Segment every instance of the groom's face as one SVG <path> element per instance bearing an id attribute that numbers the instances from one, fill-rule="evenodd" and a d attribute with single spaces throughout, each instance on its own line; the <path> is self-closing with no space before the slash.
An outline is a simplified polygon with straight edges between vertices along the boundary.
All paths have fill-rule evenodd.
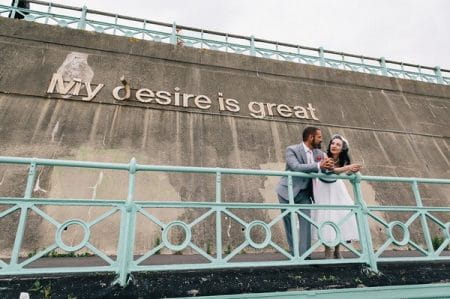
<path id="1" fill-rule="evenodd" d="M 315 135 L 313 137 L 311 144 L 313 148 L 320 149 L 321 147 L 322 137 L 321 130 L 317 130 Z"/>

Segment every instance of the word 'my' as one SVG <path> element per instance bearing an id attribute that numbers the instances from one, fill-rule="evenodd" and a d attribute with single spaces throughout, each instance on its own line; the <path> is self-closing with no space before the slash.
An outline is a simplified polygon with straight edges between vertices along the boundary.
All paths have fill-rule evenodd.
<path id="1" fill-rule="evenodd" d="M 48 94 L 57 93 L 63 95 L 72 95 L 76 96 L 80 95 L 80 91 L 84 85 L 88 96 L 83 96 L 80 98 L 84 101 L 91 101 L 99 92 L 104 86 L 104 84 L 98 84 L 93 91 L 90 82 L 84 82 L 80 80 L 82 79 L 73 78 L 67 83 L 65 83 L 62 77 L 62 74 L 58 73 L 54 73 L 47 91 Z"/>

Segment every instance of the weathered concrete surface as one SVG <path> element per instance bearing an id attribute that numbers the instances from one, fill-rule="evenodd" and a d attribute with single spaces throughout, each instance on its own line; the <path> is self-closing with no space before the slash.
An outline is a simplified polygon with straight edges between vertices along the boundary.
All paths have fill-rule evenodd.
<path id="1" fill-rule="evenodd" d="M 353 160 L 364 164 L 364 174 L 377 175 L 446 178 L 450 177 L 450 87 L 278 61 L 111 36 L 0 18 L 0 147 L 2 155 L 113 162 L 126 162 L 134 156 L 140 164 L 180 165 L 282 170 L 284 166 L 284 150 L 287 145 L 297 143 L 302 129 L 309 124 L 321 127 L 326 140 L 334 133 L 341 133 L 350 141 Z M 41 168 L 34 196 L 54 198 L 126 198 L 127 174 L 116 172 Z M 214 201 L 214 177 L 205 175 L 149 173 L 138 175 L 136 200 Z M 228 201 L 276 202 L 274 191 L 277 179 L 260 177 L 224 177 L 223 200 Z M 185 107 L 136 101 L 136 90 L 143 88 L 174 93 L 176 86 L 182 94 L 205 95 L 211 99 L 211 108 L 205 109 L 196 108 L 193 98 Z M 413 205 L 413 195 L 405 184 L 366 184 L 362 187 L 368 203 L 390 205 Z M 80 90 L 81 96 L 46 94 L 53 73 L 59 73 L 65 80 L 78 79 L 92 83 L 92 89 L 105 84 L 91 101 L 82 101 L 88 90 L 83 86 Z M 28 226 L 39 230 L 27 230 L 23 254 L 53 243 L 55 228 L 35 214 L 30 214 Z M 261 119 L 250 116 L 249 105 L 251 101 L 307 107 L 311 103 L 317 120 L 309 110 L 304 118 L 284 117 L 272 107 L 272 114 Z M 93 228 L 92 242 L 108 253 L 115 253 L 119 220 L 117 213 Z M 3 166 L 0 170 L 0 195 L 23 196 L 26 168 Z M 138 219 L 136 252 L 141 253 L 155 246 L 160 236 L 158 227 L 142 217 Z M 102 209 L 58 208 L 49 206 L 43 208 L 61 222 L 71 218 L 93 219 L 107 210 Z M 215 218 L 211 216 L 193 229 L 195 243 L 206 250 L 213 247 L 215 238 L 210 228 Z M 449 206 L 449 189 L 424 185 L 421 190 L 425 205 Z M 13 240 L 18 212 L 1 220 L 2 255 L 8 255 Z M 241 226 L 224 217 L 224 247 L 233 248 L 243 240 Z M 178 218 L 189 221 L 205 211 L 167 209 L 153 212 L 166 221 Z M 111 93 L 123 74 L 132 87 L 132 100 L 116 101 Z M 267 221 L 280 213 L 274 210 L 243 214 L 235 212 L 246 220 L 260 219 Z M 236 99 L 240 112 L 220 111 L 218 92 L 225 98 Z M 284 234 L 279 225 L 272 232 L 278 243 L 283 244 Z M 382 243 L 384 235 L 374 223 L 375 242 Z M 404 215 L 385 214 L 387 220 L 406 219 Z M 76 231 L 66 242 L 73 243 L 81 237 Z M 414 232 L 417 243 L 423 243 L 420 233 Z M 445 214 L 441 220 L 450 221 Z M 419 228 L 418 222 L 412 226 Z"/>

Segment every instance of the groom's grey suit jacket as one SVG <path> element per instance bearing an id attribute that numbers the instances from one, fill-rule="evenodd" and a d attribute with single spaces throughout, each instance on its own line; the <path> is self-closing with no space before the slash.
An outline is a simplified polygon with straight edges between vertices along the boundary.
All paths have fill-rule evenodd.
<path id="1" fill-rule="evenodd" d="M 286 171 L 310 173 L 313 172 L 317 173 L 319 170 L 318 162 L 323 158 L 324 154 L 320 149 L 313 149 L 313 158 L 314 162 L 309 164 L 307 162 L 307 157 L 306 152 L 302 143 L 298 144 L 287 147 L 286 154 Z M 296 177 L 292 176 L 293 186 L 293 195 L 294 199 L 300 192 L 306 198 L 312 198 L 312 180 L 307 178 Z M 288 201 L 288 177 L 282 177 L 277 187 L 276 191 L 279 196 Z"/>

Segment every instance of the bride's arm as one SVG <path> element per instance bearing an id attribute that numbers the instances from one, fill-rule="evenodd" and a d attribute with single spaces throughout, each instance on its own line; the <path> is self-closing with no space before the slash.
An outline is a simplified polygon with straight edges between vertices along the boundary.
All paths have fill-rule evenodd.
<path id="1" fill-rule="evenodd" d="M 337 174 L 338 174 L 346 172 L 350 172 L 351 171 L 350 166 L 352 165 L 346 165 L 342 167 L 334 168 L 333 171 Z"/>
<path id="2" fill-rule="evenodd" d="M 345 173 L 343 172 L 348 172 L 352 173 L 357 172 L 361 169 L 361 165 L 359 164 L 350 164 L 342 167 L 334 168 L 333 172 L 334 171 L 336 174 Z"/>

